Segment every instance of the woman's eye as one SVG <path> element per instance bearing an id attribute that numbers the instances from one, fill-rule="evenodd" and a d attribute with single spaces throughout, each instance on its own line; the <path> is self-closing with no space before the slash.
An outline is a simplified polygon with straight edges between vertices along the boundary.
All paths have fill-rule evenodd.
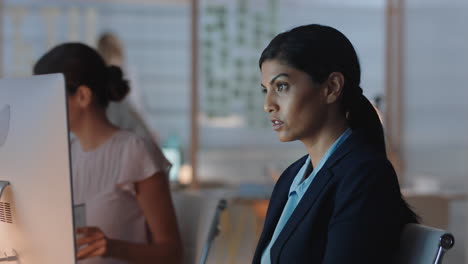
<path id="1" fill-rule="evenodd" d="M 285 83 L 277 83 L 276 88 L 278 89 L 275 89 L 279 92 L 283 91 L 288 88 L 288 85 Z"/>
<path id="2" fill-rule="evenodd" d="M 267 89 L 266 88 L 262 88 L 261 91 L 262 94 L 266 94 L 267 93 Z"/>

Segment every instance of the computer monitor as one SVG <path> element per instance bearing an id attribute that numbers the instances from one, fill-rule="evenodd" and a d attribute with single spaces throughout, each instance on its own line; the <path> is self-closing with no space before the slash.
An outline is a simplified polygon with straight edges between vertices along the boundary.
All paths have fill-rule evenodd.
<path id="1" fill-rule="evenodd" d="M 0 262 L 28 264 L 47 263 L 75 263 L 75 245 L 73 221 L 72 193 L 66 99 L 64 80 L 62 74 L 52 74 L 20 79 L 0 79 L 0 141 L 0 181 L 10 183 L 3 190 L 0 200 Z M 17 261 L 7 262 L 14 259 L 16 254 Z"/>

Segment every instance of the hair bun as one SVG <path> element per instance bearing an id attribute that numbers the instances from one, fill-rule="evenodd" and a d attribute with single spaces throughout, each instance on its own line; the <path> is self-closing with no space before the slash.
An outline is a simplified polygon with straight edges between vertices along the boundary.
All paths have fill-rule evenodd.
<path id="1" fill-rule="evenodd" d="M 128 93 L 130 89 L 129 84 L 128 86 L 128 81 L 123 78 L 123 73 L 120 67 L 114 66 L 113 65 L 108 67 L 108 79 L 107 96 L 110 101 L 119 101 L 123 100 Z"/>

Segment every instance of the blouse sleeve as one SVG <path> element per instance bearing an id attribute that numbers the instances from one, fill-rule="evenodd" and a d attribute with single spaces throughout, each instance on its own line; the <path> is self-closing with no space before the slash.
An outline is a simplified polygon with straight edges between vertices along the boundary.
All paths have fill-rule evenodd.
<path id="1" fill-rule="evenodd" d="M 118 187 L 135 195 L 135 183 L 146 179 L 154 175 L 155 173 L 160 172 L 166 177 L 168 176 L 171 164 L 164 156 L 162 152 L 156 144 L 149 144 L 139 137 L 135 135 L 129 138 L 127 143 L 122 151 L 122 170 L 117 183 Z"/>

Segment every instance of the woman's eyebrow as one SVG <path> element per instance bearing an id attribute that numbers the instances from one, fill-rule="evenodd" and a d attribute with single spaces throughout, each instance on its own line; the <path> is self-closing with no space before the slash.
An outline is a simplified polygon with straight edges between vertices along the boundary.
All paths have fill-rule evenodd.
<path id="1" fill-rule="evenodd" d="M 284 76 L 288 77 L 290 76 L 286 73 L 281 73 L 277 75 L 271 79 L 270 84 L 270 85 L 273 84 L 274 81 L 278 78 Z"/>
<path id="2" fill-rule="evenodd" d="M 286 73 L 281 73 L 277 75 L 271 79 L 270 84 L 271 86 L 275 80 L 280 77 L 284 76 L 288 77 L 290 76 Z M 261 87 L 265 88 L 265 87 L 261 82 L 260 86 L 261 84 Z"/>

